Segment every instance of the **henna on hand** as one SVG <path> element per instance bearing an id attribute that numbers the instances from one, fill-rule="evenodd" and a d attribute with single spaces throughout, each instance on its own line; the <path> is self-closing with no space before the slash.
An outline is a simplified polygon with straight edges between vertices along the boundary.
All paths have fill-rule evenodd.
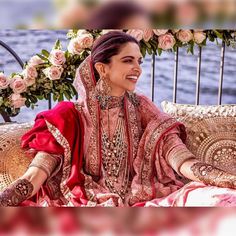
<path id="1" fill-rule="evenodd" d="M 206 184 L 212 185 L 220 187 L 228 188 L 232 188 L 236 189 L 236 176 L 235 176 L 217 168 L 209 164 L 204 163 L 200 162 L 196 162 L 191 166 L 191 170 L 192 170 L 194 175 L 201 181 Z"/>
<path id="2" fill-rule="evenodd" d="M 0 194 L 0 207 L 7 206 L 17 206 L 22 202 L 31 196 L 34 187 L 33 186 L 28 180 L 24 179 L 18 179 L 18 180 L 14 182 L 1 193 Z"/>

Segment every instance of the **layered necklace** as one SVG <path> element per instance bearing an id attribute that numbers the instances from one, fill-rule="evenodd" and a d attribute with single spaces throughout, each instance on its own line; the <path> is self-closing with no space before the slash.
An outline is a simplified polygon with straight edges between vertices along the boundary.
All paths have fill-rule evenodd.
<path id="1" fill-rule="evenodd" d="M 107 110 L 107 133 L 106 133 L 104 124 L 102 121 L 102 158 L 103 168 L 104 172 L 105 184 L 110 191 L 117 194 L 124 200 L 126 192 L 128 192 L 129 182 L 130 169 L 128 159 L 128 147 L 126 139 L 125 123 L 124 114 L 124 96 L 121 97 L 110 97 L 105 107 L 103 102 L 102 110 Z M 111 137 L 110 120 L 109 113 L 109 109 L 120 107 L 120 108 L 117 120 L 113 125 L 115 125 L 115 129 L 113 137 Z"/>

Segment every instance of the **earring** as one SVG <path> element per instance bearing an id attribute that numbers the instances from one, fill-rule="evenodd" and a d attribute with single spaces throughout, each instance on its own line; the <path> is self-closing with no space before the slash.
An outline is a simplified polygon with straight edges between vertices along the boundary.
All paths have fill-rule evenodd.
<path id="1" fill-rule="evenodd" d="M 111 90 L 111 86 L 110 86 L 108 81 L 105 77 L 101 77 L 97 82 L 95 88 L 95 90 L 96 96 L 100 103 L 102 109 L 105 109 L 108 105 L 108 103 L 111 97 L 110 94 Z"/>

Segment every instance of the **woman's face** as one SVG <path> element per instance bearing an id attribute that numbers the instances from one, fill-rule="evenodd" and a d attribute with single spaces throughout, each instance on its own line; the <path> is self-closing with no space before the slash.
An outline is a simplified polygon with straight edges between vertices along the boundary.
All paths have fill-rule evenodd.
<path id="1" fill-rule="evenodd" d="M 104 69 L 106 78 L 109 80 L 109 83 L 111 87 L 111 95 L 114 96 L 122 96 L 125 92 L 126 91 L 134 91 L 137 82 L 142 72 L 141 66 L 142 60 L 143 58 L 139 47 L 136 43 L 130 42 L 122 46 L 120 53 L 116 55 L 111 57 L 111 62 L 108 64 L 104 64 L 105 68 Z"/>

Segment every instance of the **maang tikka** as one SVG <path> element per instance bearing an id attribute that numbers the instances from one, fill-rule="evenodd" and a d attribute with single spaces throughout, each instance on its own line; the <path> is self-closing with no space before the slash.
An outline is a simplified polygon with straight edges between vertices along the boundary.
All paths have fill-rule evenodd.
<path id="1" fill-rule="evenodd" d="M 108 105 L 108 103 L 111 97 L 110 92 L 111 94 L 111 87 L 108 82 L 106 78 L 104 77 L 100 77 L 96 84 L 95 89 L 97 99 L 98 99 L 102 109 L 106 109 Z"/>

